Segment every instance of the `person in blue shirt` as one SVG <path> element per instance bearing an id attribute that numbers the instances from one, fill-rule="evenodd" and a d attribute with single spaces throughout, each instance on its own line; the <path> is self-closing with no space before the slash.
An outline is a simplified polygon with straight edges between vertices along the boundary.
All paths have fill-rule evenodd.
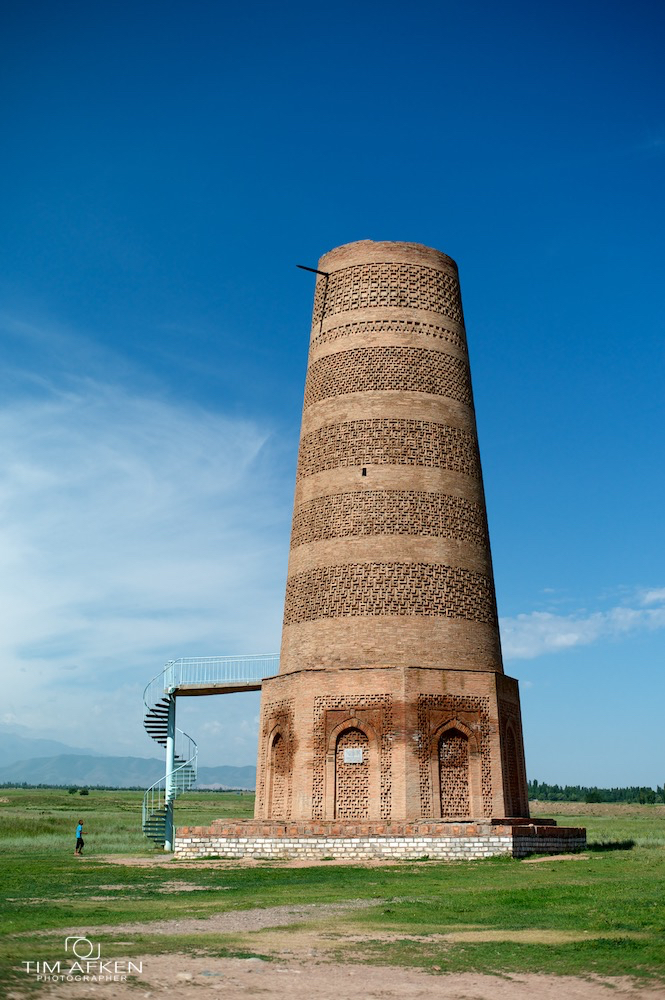
<path id="1" fill-rule="evenodd" d="M 76 842 L 75 855 L 81 855 L 83 850 L 84 845 L 83 834 L 83 824 L 80 819 L 76 828 Z"/>

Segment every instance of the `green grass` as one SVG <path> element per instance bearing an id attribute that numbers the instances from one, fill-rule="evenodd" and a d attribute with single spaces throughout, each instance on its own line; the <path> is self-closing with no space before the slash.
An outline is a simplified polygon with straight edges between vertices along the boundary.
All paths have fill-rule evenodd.
<path id="1" fill-rule="evenodd" d="M 95 928 L 164 918 L 206 917 L 219 912 L 269 906 L 365 899 L 372 905 L 335 916 L 334 939 L 330 941 L 330 922 L 320 930 L 341 960 L 421 967 L 430 971 L 539 972 L 665 978 L 665 856 L 662 807 L 605 807 L 605 813 L 559 815 L 561 823 L 588 825 L 592 847 L 612 846 L 630 840 L 650 845 L 628 849 L 590 850 L 588 858 L 527 864 L 507 858 L 445 864 L 423 861 L 390 867 L 362 868 L 327 863 L 308 868 L 288 868 L 278 864 L 205 868 L 165 863 L 143 867 L 122 866 L 101 860 L 114 851 L 155 854 L 135 832 L 140 819 L 140 794 L 123 792 L 93 792 L 85 799 L 52 790 L 1 790 L 11 801 L 0 805 L 4 900 L 0 904 L 0 959 L 3 982 L 16 981 L 18 964 L 24 959 L 53 958 L 66 929 L 84 929 L 102 943 L 104 956 L 132 956 L 178 950 L 216 955 L 268 955 L 271 949 L 261 943 L 267 933 L 156 935 L 148 925 L 141 934 L 109 931 L 95 933 Z M 251 815 L 251 798 L 191 794 L 178 801 L 177 821 L 181 824 L 203 824 L 221 815 Z M 498 930 L 514 941 L 446 940 L 445 933 L 464 928 Z M 73 857 L 73 823 L 80 815 L 90 830 L 86 838 L 91 854 L 83 860 Z M 534 929 L 570 939 L 547 943 L 523 938 Z M 174 879 L 196 885 L 199 891 L 159 892 Z M 363 935 L 362 941 L 345 941 L 350 933 Z M 540 815 L 556 815 L 552 809 L 538 808 Z M 299 931 L 293 926 L 283 931 L 285 938 Z"/>
<path id="2" fill-rule="evenodd" d="M 548 816 L 554 818 L 560 826 L 586 826 L 589 846 L 597 849 L 607 845 L 632 841 L 635 846 L 644 847 L 665 847 L 665 805 L 563 803 L 545 804 L 538 803 L 532 810 L 534 815 Z"/>
<path id="3" fill-rule="evenodd" d="M 416 943 L 408 941 L 377 942 L 373 945 L 355 945 L 340 952 L 340 958 L 361 963 L 410 966 L 439 973 L 522 974 L 526 973 L 586 976 L 593 974 L 601 976 L 627 976 L 638 979 L 652 979 L 657 977 L 657 969 L 662 969 L 662 941 L 651 938 L 648 942 L 626 938 L 581 941 L 567 944 L 524 944 L 508 941 L 478 943 L 452 946 Z"/>
<path id="4" fill-rule="evenodd" d="M 89 796 L 69 795 L 67 789 L 0 789 L 0 799 L 7 798 L 8 802 L 0 802 L 0 855 L 10 851 L 43 852 L 51 850 L 60 853 L 74 848 L 74 831 L 79 818 L 84 821 L 85 854 L 134 853 L 154 853 L 156 847 L 143 836 L 141 825 L 142 792 L 118 790 L 90 790 Z M 249 817 L 253 815 L 254 797 L 251 793 L 210 792 L 206 793 L 191 792 L 176 801 L 175 820 L 178 825 L 204 825 L 219 817 Z"/>

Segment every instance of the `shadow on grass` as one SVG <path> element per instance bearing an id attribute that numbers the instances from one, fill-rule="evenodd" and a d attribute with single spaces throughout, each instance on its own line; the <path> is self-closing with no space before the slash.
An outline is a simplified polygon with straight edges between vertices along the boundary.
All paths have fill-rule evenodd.
<path id="1" fill-rule="evenodd" d="M 636 845 L 635 839 L 625 839 L 627 840 L 602 842 L 587 844 L 586 850 L 592 852 L 624 851 L 633 849 Z"/>

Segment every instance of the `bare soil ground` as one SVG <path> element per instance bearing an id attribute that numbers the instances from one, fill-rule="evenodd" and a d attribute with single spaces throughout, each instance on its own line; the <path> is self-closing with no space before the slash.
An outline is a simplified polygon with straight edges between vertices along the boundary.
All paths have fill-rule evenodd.
<path id="1" fill-rule="evenodd" d="M 289 868 L 301 868 L 318 867 L 326 863 L 320 859 L 277 860 L 271 861 L 242 858 L 227 860 L 221 859 L 181 860 L 165 854 L 131 856 L 130 855 L 94 855 L 88 860 L 128 867 L 167 867 L 182 871 L 198 869 L 225 868 L 231 869 L 273 866 Z M 370 859 L 366 860 L 334 858 L 334 866 L 365 867 L 395 867 L 404 865 L 404 860 Z M 440 864 L 435 860 L 428 862 L 419 861 L 419 864 Z"/>
<path id="2" fill-rule="evenodd" d="M 442 975 L 401 968 L 324 963 L 314 957 L 304 961 L 293 959 L 269 962 L 258 959 L 192 957 L 185 955 L 145 956 L 140 982 L 90 984 L 68 983 L 48 987 L 44 994 L 51 1000 L 133 1000 L 168 997 L 173 1000 L 199 1000 L 210 995 L 222 996 L 227 1000 L 246 1000 L 259 997 L 265 1000 L 418 1000 L 573 1000 L 664 1000 L 665 990 L 648 986 L 637 988 L 627 980 L 526 975 L 499 977 L 472 974 Z"/>
<path id="3" fill-rule="evenodd" d="M 206 933 L 241 934 L 262 930 L 266 928 L 282 927 L 314 920 L 327 920 L 343 912 L 376 905 L 376 900 L 357 900 L 331 904 L 296 904 L 216 913 L 204 918 L 188 918 L 96 926 L 95 933 L 131 934 L 136 933 L 165 935 Z M 63 934 L 86 934 L 85 928 L 72 927 L 64 930 L 46 931 L 41 934 L 62 937 Z"/>
<path id="4" fill-rule="evenodd" d="M 562 854 L 560 855 L 547 855 L 522 859 L 522 864 L 536 864 L 545 862 L 560 861 L 585 861 L 589 860 L 589 854 Z"/>
<path id="5" fill-rule="evenodd" d="M 359 900 L 346 903 L 277 906 L 218 914 L 204 920 L 186 919 L 114 926 L 107 929 L 122 933 L 192 934 L 197 932 L 231 934 L 233 949 L 258 954 L 267 958 L 228 958 L 172 953 L 131 958 L 135 964 L 142 963 L 141 974 L 122 982 L 46 984 L 43 995 L 50 1000 L 132 1000 L 168 997 L 177 1000 L 198 1000 L 210 994 L 224 995 L 225 1000 L 246 1000 L 257 997 L 273 1000 L 411 1000 L 563 1000 L 665 1000 L 665 986 L 637 986 L 631 980 L 530 975 L 493 976 L 474 974 L 443 975 L 435 966 L 433 971 L 346 963 L 343 959 L 345 946 L 372 942 L 410 939 L 443 945 L 463 941 L 514 941 L 551 944 L 591 939 L 594 935 L 583 931 L 501 930 L 469 925 L 425 937 L 346 926 L 342 937 L 336 918 L 340 913 L 370 905 L 372 901 Z"/>
<path id="6" fill-rule="evenodd" d="M 199 861 L 175 859 L 166 855 L 146 856 L 100 855 L 90 859 L 96 862 L 101 862 L 127 867 L 169 867 L 175 871 L 186 872 L 187 870 L 221 868 L 233 869 L 270 866 L 288 868 L 301 868 L 320 867 L 325 863 L 318 859 L 281 860 L 269 862 L 247 858 L 229 860 L 217 859 L 203 859 Z M 377 859 L 360 860 L 334 858 L 334 867 L 343 866 L 365 868 L 382 867 L 403 867 L 405 862 L 401 860 Z M 524 863 L 578 860 L 588 860 L 589 854 L 561 854 L 524 859 Z M 426 861 L 418 860 L 419 866 L 428 865 L 437 865 L 442 862 L 435 860 Z M 99 888 L 112 888 L 112 886 L 102 886 Z"/>

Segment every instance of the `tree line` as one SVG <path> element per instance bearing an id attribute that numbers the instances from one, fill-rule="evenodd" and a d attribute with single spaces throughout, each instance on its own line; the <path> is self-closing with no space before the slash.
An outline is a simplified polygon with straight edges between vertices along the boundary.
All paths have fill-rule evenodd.
<path id="1" fill-rule="evenodd" d="M 70 786 L 66 784 L 57 784 L 45 782 L 39 783 L 32 783 L 24 781 L 4 781 L 0 783 L 0 788 L 13 789 L 62 789 L 67 790 L 69 794 L 79 793 L 88 796 L 89 790 L 110 791 L 136 791 L 145 792 L 145 785 L 122 786 L 101 784 L 82 786 Z M 226 787 L 221 789 L 213 788 L 199 788 L 194 786 L 192 790 L 198 794 L 204 793 L 219 794 L 231 793 L 236 794 L 254 794 L 250 789 Z"/>
<path id="2" fill-rule="evenodd" d="M 611 803 L 648 804 L 665 803 L 665 787 L 657 786 L 655 790 L 647 786 L 637 786 L 606 788 L 591 786 L 550 784 L 535 779 L 528 781 L 528 795 L 530 800 L 582 802 L 587 803 Z M 130 786 L 92 785 L 84 787 L 43 783 L 13 782 L 6 781 L 0 783 L 0 788 L 35 789 L 60 788 L 65 789 L 71 794 L 89 795 L 88 789 L 115 791 L 144 791 L 143 786 Z M 227 788 L 223 789 L 203 789 L 193 788 L 196 793 L 207 792 L 215 794 L 225 793 L 244 794 L 248 790 Z"/>
<path id="3" fill-rule="evenodd" d="M 594 786 L 568 785 L 551 784 L 534 779 L 528 782 L 528 788 L 529 800 L 562 801 L 593 803 L 613 803 L 652 804 L 665 802 L 665 788 L 657 785 L 656 789 L 646 786 L 637 786 L 606 788 L 601 788 Z"/>

